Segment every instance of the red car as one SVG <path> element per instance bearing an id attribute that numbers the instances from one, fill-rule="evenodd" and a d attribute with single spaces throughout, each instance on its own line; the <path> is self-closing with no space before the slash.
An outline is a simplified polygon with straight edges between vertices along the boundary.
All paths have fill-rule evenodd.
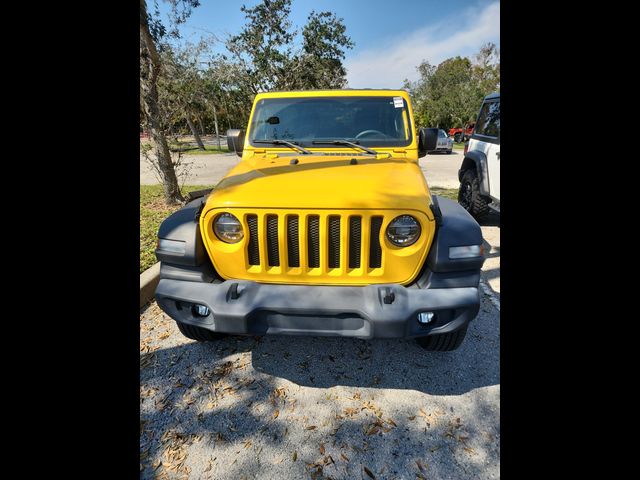
<path id="1" fill-rule="evenodd" d="M 475 122 L 467 125 L 465 129 L 459 128 L 451 128 L 449 131 L 449 136 L 453 137 L 455 142 L 459 143 L 463 141 L 467 141 L 473 133 L 473 130 L 475 126 Z"/>

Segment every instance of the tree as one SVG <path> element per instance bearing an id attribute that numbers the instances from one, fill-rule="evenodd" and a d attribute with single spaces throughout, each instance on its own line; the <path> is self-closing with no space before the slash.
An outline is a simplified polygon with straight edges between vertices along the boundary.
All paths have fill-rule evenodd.
<path id="1" fill-rule="evenodd" d="M 353 49 L 354 43 L 346 34 L 346 27 L 341 18 L 337 18 L 333 12 L 323 12 L 317 13 L 313 10 L 308 17 L 307 22 L 302 31 L 303 41 L 302 53 L 292 62 L 299 64 L 298 75 L 289 75 L 284 78 L 296 80 L 290 88 L 309 89 L 330 89 L 343 88 L 346 84 L 346 70 L 341 62 L 345 57 L 345 49 Z"/>
<path id="2" fill-rule="evenodd" d="M 145 0 L 140 0 L 140 81 L 142 110 L 155 147 L 155 155 L 158 168 L 161 173 L 164 189 L 165 203 L 170 204 L 180 203 L 184 200 L 181 194 L 162 124 L 163 115 L 159 107 L 157 85 L 162 66 L 161 59 L 157 43 L 167 34 L 177 37 L 177 25 L 185 21 L 190 14 L 192 9 L 199 5 L 199 0 L 167 0 L 172 6 L 172 23 L 173 27 L 169 32 L 160 19 L 157 1 L 155 5 L 155 17 L 150 18 Z"/>
<path id="3" fill-rule="evenodd" d="M 415 116 L 420 126 L 439 127 L 445 129 L 452 127 L 463 127 L 474 120 L 483 98 L 490 93 L 499 89 L 499 53 L 494 44 L 485 44 L 474 57 L 474 63 L 468 58 L 459 57 L 450 58 L 445 60 L 435 67 L 425 60 L 417 68 L 420 75 L 418 80 L 414 82 L 405 81 L 404 86 L 411 94 L 414 104 Z"/>
<path id="4" fill-rule="evenodd" d="M 291 0 L 264 0 L 253 8 L 241 7 L 248 21 L 239 34 L 230 38 L 227 43 L 227 47 L 241 67 L 244 78 L 243 82 L 253 94 L 263 91 L 274 90 L 341 88 L 346 84 L 346 71 L 342 63 L 345 49 L 353 48 L 354 44 L 346 34 L 346 28 L 342 19 L 331 12 L 311 12 L 303 29 L 301 43 L 298 39 L 298 32 L 292 28 L 289 18 L 291 7 Z"/>

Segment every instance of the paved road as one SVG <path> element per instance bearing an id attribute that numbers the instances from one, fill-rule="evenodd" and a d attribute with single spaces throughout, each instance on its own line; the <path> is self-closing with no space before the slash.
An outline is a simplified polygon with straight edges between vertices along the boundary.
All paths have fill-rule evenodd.
<path id="1" fill-rule="evenodd" d="M 282 480 L 306 478 L 371 479 L 365 468 L 376 478 L 392 479 L 419 478 L 458 479 L 499 478 L 499 321 L 499 264 L 500 242 L 499 217 L 489 218 L 482 227 L 488 258 L 483 268 L 482 279 L 495 293 L 483 294 L 480 314 L 471 325 L 463 345 L 453 353 L 426 353 L 410 340 L 362 340 L 320 337 L 230 337 L 212 344 L 199 344 L 182 337 L 172 320 L 162 313 L 154 302 L 141 313 L 141 478 L 196 478 L 227 479 L 278 478 Z M 455 188 L 461 155 L 429 155 L 419 161 L 431 187 Z M 193 156 L 192 184 L 215 184 L 229 167 L 238 161 L 235 155 Z"/>

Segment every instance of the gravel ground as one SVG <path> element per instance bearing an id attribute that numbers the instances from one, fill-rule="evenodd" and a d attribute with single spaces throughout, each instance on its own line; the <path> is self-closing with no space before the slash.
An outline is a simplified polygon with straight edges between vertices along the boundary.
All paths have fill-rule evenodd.
<path id="1" fill-rule="evenodd" d="M 231 336 L 217 342 L 201 344 L 182 337 L 174 322 L 153 303 L 141 313 L 141 478 L 281 479 L 324 478 L 432 479 L 499 478 L 499 313 L 483 294 L 480 314 L 470 327 L 465 341 L 457 351 L 446 353 L 425 352 L 410 340 L 364 340 L 343 338 L 274 336 L 256 337 Z"/>

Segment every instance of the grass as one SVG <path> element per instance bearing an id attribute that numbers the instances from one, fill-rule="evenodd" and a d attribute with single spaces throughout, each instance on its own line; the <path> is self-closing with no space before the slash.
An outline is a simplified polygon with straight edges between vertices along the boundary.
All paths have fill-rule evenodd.
<path id="1" fill-rule="evenodd" d="M 459 150 L 463 150 L 465 144 L 463 143 L 455 143 L 454 141 L 453 148 Z"/>
<path id="2" fill-rule="evenodd" d="M 453 200 L 457 202 L 458 192 L 458 188 L 449 188 L 433 187 L 429 187 L 432 194 L 436 195 Z"/>
<path id="3" fill-rule="evenodd" d="M 180 208 L 180 205 L 172 206 L 168 206 L 164 203 L 163 190 L 162 185 L 140 185 L 140 273 L 150 267 L 157 262 L 154 251 L 156 246 L 157 237 L 157 233 L 160 223 L 170 214 Z M 183 195 L 189 192 L 203 189 L 211 187 L 199 185 L 197 186 L 183 186 L 182 191 Z"/>

